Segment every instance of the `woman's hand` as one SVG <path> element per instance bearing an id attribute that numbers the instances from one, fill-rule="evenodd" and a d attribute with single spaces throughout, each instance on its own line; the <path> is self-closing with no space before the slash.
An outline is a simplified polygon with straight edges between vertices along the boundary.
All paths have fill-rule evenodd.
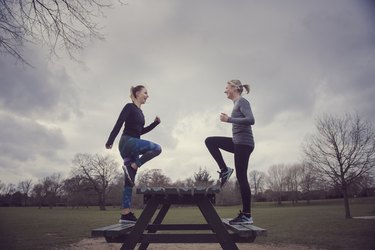
<path id="1" fill-rule="evenodd" d="M 157 115 L 154 120 L 154 122 L 162 123 L 161 122 L 161 121 L 159 117 Z"/>
<path id="2" fill-rule="evenodd" d="M 220 118 L 221 121 L 224 122 L 228 122 L 229 118 L 229 116 L 227 114 L 223 113 L 221 113 Z"/>

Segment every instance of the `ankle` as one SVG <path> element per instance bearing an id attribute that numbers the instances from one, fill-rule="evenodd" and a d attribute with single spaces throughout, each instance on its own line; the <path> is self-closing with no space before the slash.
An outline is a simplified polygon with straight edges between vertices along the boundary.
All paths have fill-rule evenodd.
<path id="1" fill-rule="evenodd" d="M 136 171 L 137 171 L 138 167 L 136 163 L 134 161 L 131 165 L 132 168 Z"/>
<path id="2" fill-rule="evenodd" d="M 243 213 L 246 217 L 250 218 L 251 217 L 251 213 Z"/>
<path id="3" fill-rule="evenodd" d="M 126 215 L 132 212 L 131 211 L 129 208 L 125 208 L 127 209 L 123 209 L 121 213 L 122 215 Z"/>

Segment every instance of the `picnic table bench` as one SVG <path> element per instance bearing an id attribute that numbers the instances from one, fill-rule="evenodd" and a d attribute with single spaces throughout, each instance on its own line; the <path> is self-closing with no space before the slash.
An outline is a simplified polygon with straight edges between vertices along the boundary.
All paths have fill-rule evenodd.
<path id="1" fill-rule="evenodd" d="M 215 202 L 215 195 L 220 191 L 217 187 L 203 188 L 177 188 L 145 188 L 136 190 L 137 194 L 143 194 L 143 198 L 146 205 L 142 213 L 135 224 L 116 224 L 95 229 L 91 232 L 92 237 L 105 237 L 106 241 L 112 243 L 123 243 L 121 249 L 134 249 L 138 243 L 141 243 L 138 249 L 146 249 L 150 243 L 219 243 L 223 249 L 238 249 L 235 242 L 253 242 L 257 236 L 268 235 L 266 230 L 253 225 L 229 225 L 229 219 L 221 219 L 213 206 Z M 192 204 L 197 206 L 208 224 L 162 224 L 162 222 L 172 204 Z M 151 220 L 158 208 L 160 204 L 162 206 L 151 224 Z M 175 231 L 194 231 L 190 233 L 175 233 Z M 210 231 L 206 233 L 202 232 Z"/>

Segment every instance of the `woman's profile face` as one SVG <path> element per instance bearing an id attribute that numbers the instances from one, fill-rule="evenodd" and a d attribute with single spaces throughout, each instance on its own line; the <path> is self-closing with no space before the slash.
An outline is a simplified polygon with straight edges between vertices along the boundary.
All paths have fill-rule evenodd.
<path id="1" fill-rule="evenodd" d="M 227 96 L 228 99 L 233 99 L 234 97 L 235 87 L 233 85 L 229 84 L 227 84 L 224 92 Z"/>
<path id="2" fill-rule="evenodd" d="M 142 104 L 144 104 L 148 98 L 148 96 L 149 98 L 148 93 L 146 88 L 142 88 L 141 90 L 136 93 L 136 99 Z"/>

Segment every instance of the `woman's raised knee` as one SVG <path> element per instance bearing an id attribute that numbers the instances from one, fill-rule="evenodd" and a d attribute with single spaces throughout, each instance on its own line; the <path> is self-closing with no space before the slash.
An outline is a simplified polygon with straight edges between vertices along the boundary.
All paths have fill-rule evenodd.
<path id="1" fill-rule="evenodd" d="M 207 137 L 205 140 L 205 142 L 206 146 L 210 145 L 212 140 L 212 137 Z"/>
<path id="2" fill-rule="evenodd" d="M 160 145 L 156 144 L 156 148 L 155 149 L 156 155 L 159 155 L 162 151 L 162 149 Z"/>

